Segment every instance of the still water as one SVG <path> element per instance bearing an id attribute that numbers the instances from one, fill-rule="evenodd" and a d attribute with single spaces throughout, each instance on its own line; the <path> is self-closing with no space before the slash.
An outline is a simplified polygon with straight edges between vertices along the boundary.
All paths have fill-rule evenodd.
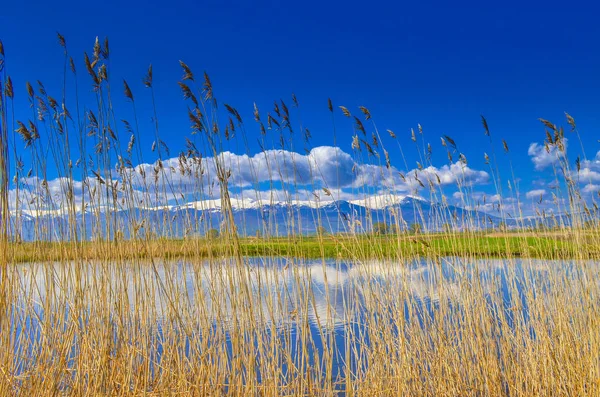
<path id="1" fill-rule="evenodd" d="M 507 260 L 448 258 L 400 263 L 393 261 L 372 261 L 356 262 L 286 258 L 244 258 L 243 263 L 230 259 L 190 262 L 89 263 L 22 264 L 10 273 L 13 301 L 11 315 L 15 369 L 31 367 L 35 357 L 44 347 L 44 338 L 50 326 L 55 333 L 63 327 L 65 332 L 76 323 L 81 330 L 94 324 L 108 324 L 114 344 L 132 343 L 141 335 L 151 341 L 139 353 L 149 362 L 154 374 L 159 373 L 165 351 L 173 346 L 185 357 L 207 357 L 209 351 L 225 360 L 232 360 L 240 349 L 255 356 L 258 364 L 262 360 L 277 360 L 282 374 L 290 372 L 292 367 L 324 373 L 333 379 L 342 379 L 348 371 L 364 370 L 370 360 L 364 358 L 376 338 L 410 340 L 418 329 L 427 332 L 449 326 L 455 331 L 472 310 L 493 318 L 503 333 L 518 325 L 527 330 L 532 302 L 548 302 L 558 290 L 576 295 L 583 279 L 598 284 L 597 266 L 591 262 L 535 260 Z M 68 359 L 72 360 L 79 350 L 78 338 L 74 336 Z M 259 381 L 265 375 L 257 364 L 256 376 Z M 532 327 L 530 337 L 536 338 Z"/>

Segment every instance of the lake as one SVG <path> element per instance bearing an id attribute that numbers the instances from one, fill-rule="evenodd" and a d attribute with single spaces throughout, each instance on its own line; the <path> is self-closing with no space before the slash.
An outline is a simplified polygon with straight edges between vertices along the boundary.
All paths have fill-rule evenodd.
<path id="1" fill-rule="evenodd" d="M 365 261 L 305 260 L 293 258 L 245 258 L 204 261 L 147 261 L 131 263 L 78 263 L 24 264 L 7 271 L 9 304 L 6 309 L 10 324 L 1 340 L 5 366 L 20 382 L 28 382 L 45 369 L 59 367 L 60 389 L 66 390 L 82 382 L 81 375 L 103 365 L 129 373 L 123 380 L 123 390 L 159 390 L 165 383 L 202 379 L 223 392 L 246 386 L 270 385 L 283 394 L 311 390 L 321 393 L 344 392 L 357 387 L 354 383 L 387 376 L 395 383 L 402 376 L 403 390 L 434 386 L 426 384 L 432 375 L 456 376 L 489 365 L 491 371 L 507 372 L 497 385 L 505 393 L 517 364 L 556 342 L 553 338 L 587 331 L 598 312 L 599 273 L 595 262 L 442 258 L 436 260 L 392 261 Z M 465 368 L 449 368 L 459 364 Z"/>

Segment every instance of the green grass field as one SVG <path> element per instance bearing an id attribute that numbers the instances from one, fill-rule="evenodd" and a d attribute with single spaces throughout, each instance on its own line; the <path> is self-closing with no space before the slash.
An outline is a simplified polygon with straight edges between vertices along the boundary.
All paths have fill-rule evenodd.
<path id="1" fill-rule="evenodd" d="M 508 258 L 518 257 L 559 259 L 582 258 L 600 258 L 600 247 L 594 244 L 591 237 L 586 241 L 577 243 L 564 237 L 552 236 L 537 237 L 529 235 L 522 236 L 517 233 L 506 233 L 502 236 L 489 236 L 484 233 L 468 234 L 455 233 L 446 235 L 438 234 L 411 236 L 405 235 L 367 236 L 298 236 L 287 238 L 239 238 L 242 256 L 283 256 L 305 258 L 339 258 L 343 259 L 364 258 L 395 258 L 461 256 L 475 257 Z M 10 244 L 8 250 L 11 263 L 38 262 L 69 260 L 80 258 L 88 259 L 117 260 L 137 258 L 162 257 L 166 258 L 205 257 L 217 257 L 231 255 L 231 245 L 224 239 L 167 239 L 108 242 L 59 243 L 47 242 L 35 242 L 16 244 Z"/>

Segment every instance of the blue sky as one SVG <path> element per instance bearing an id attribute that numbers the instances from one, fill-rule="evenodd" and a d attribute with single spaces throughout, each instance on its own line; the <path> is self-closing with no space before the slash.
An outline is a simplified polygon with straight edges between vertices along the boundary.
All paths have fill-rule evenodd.
<path id="1" fill-rule="evenodd" d="M 599 149 L 600 105 L 600 27 L 595 20 L 600 7 L 590 2 L 553 3 L 549 2 L 350 2 L 240 2 L 218 1 L 143 2 L 21 1 L 7 0 L 0 14 L 0 37 L 5 45 L 7 72 L 12 78 L 16 88 L 16 119 L 30 119 L 24 82 L 41 80 L 50 94 L 59 97 L 62 84 L 63 54 L 57 43 L 56 30 L 63 34 L 80 72 L 79 83 L 83 102 L 93 99 L 89 78 L 84 74 L 83 51 L 91 52 L 95 36 L 110 38 L 110 74 L 119 94 L 114 95 L 118 118 L 133 119 L 130 105 L 122 98 L 119 80 L 127 79 L 136 98 L 141 129 L 150 129 L 152 112 L 149 92 L 141 81 L 150 62 L 153 66 L 161 135 L 174 154 L 184 149 L 185 137 L 190 135 L 186 106 L 177 83 L 183 74 L 177 61 L 184 60 L 199 77 L 204 70 L 210 74 L 218 100 L 235 106 L 246 120 L 250 155 L 258 153 L 258 129 L 251 119 L 254 101 L 264 113 L 272 110 L 272 101 L 282 99 L 290 105 L 292 92 L 299 98 L 302 124 L 312 131 L 311 148 L 334 144 L 327 98 L 359 115 L 358 106 L 368 106 L 381 132 L 389 128 L 396 133 L 411 170 L 420 159 L 410 138 L 410 129 L 423 125 L 425 142 L 432 142 L 434 167 L 440 168 L 449 162 L 439 136 L 450 135 L 468 158 L 470 169 L 488 171 L 482 154 L 491 150 L 481 127 L 480 114 L 485 115 L 495 139 L 501 174 L 511 175 L 508 156 L 501 155 L 501 138 L 510 145 L 510 158 L 522 193 L 547 189 L 553 171 L 539 159 L 537 169 L 531 154 L 544 155 L 529 148 L 534 143 L 542 144 L 545 136 L 539 116 L 566 126 L 565 110 L 575 117 L 589 160 L 593 159 Z M 343 152 L 352 153 L 352 123 L 336 111 L 338 143 Z M 387 137 L 383 140 L 395 167 L 406 172 L 397 144 Z M 146 161 L 153 161 L 151 133 L 140 142 Z M 589 184 L 600 183 L 600 165 L 589 161 Z M 581 152 L 575 135 L 569 135 L 568 156 L 574 160 Z M 495 194 L 493 183 L 480 183 L 474 191 Z M 232 145 L 231 150 L 241 154 L 247 151 Z M 295 147 L 303 148 L 300 133 Z"/>

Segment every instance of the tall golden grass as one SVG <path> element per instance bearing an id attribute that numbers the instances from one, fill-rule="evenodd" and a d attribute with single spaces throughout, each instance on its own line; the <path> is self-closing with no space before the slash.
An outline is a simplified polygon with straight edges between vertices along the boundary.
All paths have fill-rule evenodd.
<path id="1" fill-rule="evenodd" d="M 77 89 L 82 82 L 63 36 L 58 38 L 65 57 L 64 81 L 76 82 L 75 94 L 64 91 L 55 100 L 40 83 L 26 85 L 32 113 L 28 121 L 14 119 L 13 86 L 3 61 L 0 73 L 0 209 L 2 214 L 0 324 L 0 395 L 356 395 L 600 395 L 600 276 L 594 246 L 599 246 L 596 203 L 584 201 L 576 177 L 580 162 L 572 169 L 565 153 L 563 129 L 544 119 L 547 149 L 557 150 L 557 208 L 573 215 L 570 224 L 540 212 L 540 218 L 549 242 L 540 249 L 543 259 L 516 258 L 511 250 L 496 252 L 497 258 L 480 258 L 487 236 L 476 229 L 479 219 L 458 219 L 441 210 L 434 223 L 424 221 L 410 236 L 401 214 L 394 213 L 342 235 L 303 236 L 301 218 L 290 215 L 284 231 L 276 231 L 265 221 L 255 242 L 267 253 L 285 252 L 285 256 L 246 257 L 248 237 L 241 237 L 234 219 L 229 180 L 238 170 L 226 163 L 223 151 L 233 142 L 248 153 L 246 126 L 238 110 L 227 104 L 219 105 L 209 75 L 198 76 L 183 61 L 181 86 L 194 136 L 171 170 L 165 164 L 171 153 L 162 139 L 154 97 L 152 66 L 142 80 L 152 96 L 155 157 L 151 174 L 136 166 L 144 162 L 135 96 L 127 82 L 115 87 L 109 77 L 109 42 L 96 40 L 91 55 L 83 55 L 87 78 L 96 93 L 96 104 L 80 105 Z M 165 229 L 152 234 L 150 219 L 139 215 L 138 207 L 217 195 L 222 205 L 220 225 L 209 224 L 210 218 L 186 218 L 183 231 L 170 228 L 171 220 L 164 218 Z M 400 145 L 393 130 L 382 137 L 369 110 L 363 106 L 355 113 L 340 105 L 341 115 L 353 121 L 352 144 L 357 162 L 376 162 L 384 173 L 394 173 L 384 142 Z M 293 95 L 290 107 L 280 100 L 267 115 L 253 107 L 262 147 L 294 149 L 290 135 L 299 131 L 310 146 L 310 132 L 291 118 L 300 101 Z M 67 219 L 65 226 L 52 231 L 40 220 L 32 243 L 20 242 L 24 214 L 42 214 L 55 199 L 47 184 L 47 169 L 55 169 L 61 178 L 61 202 L 52 213 Z M 490 137 L 490 173 L 499 195 L 498 212 L 508 220 L 504 198 L 519 199 L 514 171 L 505 195 L 490 126 L 482 117 L 483 133 Z M 420 171 L 432 164 L 431 147 L 420 125 L 411 135 Z M 416 173 L 401 178 L 411 178 L 434 202 L 446 202 L 441 181 Z M 121 90 L 131 104 L 132 120 L 120 120 L 111 97 Z M 440 138 L 450 162 L 468 163 L 452 136 Z M 529 250 L 531 232 L 522 227 L 510 232 L 500 231 L 498 238 L 522 243 Z M 379 222 L 393 223 L 397 232 L 380 235 L 352 231 L 370 230 Z M 31 153 L 32 164 L 21 164 L 15 142 L 17 134 Z M 465 204 L 477 208 L 472 186 L 458 182 Z M 274 181 L 281 180 L 290 167 L 266 162 Z M 322 197 L 339 195 L 337 187 L 315 184 L 314 188 Z M 335 141 L 339 109 L 329 100 Z M 432 234 L 446 246 L 443 256 L 431 248 Z M 177 173 L 191 178 L 193 185 L 183 188 L 175 182 Z M 37 176 L 39 183 L 25 192 L 21 180 Z M 204 156 L 216 159 L 213 171 L 200 168 Z M 219 236 L 200 238 L 194 231 L 219 229 Z M 329 259 L 331 242 L 340 246 L 339 256 Z M 294 185 L 286 192 L 290 208 L 296 193 Z M 115 215 L 117 209 L 131 214 L 126 222 Z M 579 134 L 572 116 L 566 116 L 573 133 Z M 498 139 L 510 162 L 508 142 Z M 84 194 L 75 195 L 79 180 L 84 182 Z M 214 170 L 216 186 L 204 183 Z M 560 244 L 575 244 L 565 256 Z M 261 196 L 256 182 L 256 200 L 269 205 Z M 416 248 L 408 252 L 404 245 L 408 239 Z M 309 243 L 318 255 L 305 255 Z M 354 193 L 369 196 L 370 190 L 360 188 Z M 30 258 L 32 262 L 17 264 L 16 258 Z M 78 222 L 82 210 L 91 215 Z M 322 225 L 315 210 L 314 224 Z"/>

